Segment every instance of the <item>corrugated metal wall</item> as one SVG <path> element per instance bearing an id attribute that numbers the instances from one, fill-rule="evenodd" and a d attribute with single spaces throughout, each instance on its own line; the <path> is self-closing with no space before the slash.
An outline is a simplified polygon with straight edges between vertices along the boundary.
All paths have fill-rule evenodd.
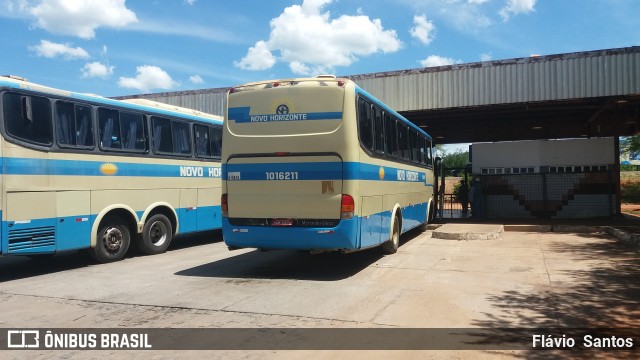
<path id="1" fill-rule="evenodd" d="M 640 94 L 640 47 L 627 48 L 486 62 L 350 76 L 358 85 L 398 111 L 403 111 L 529 102 L 623 95 Z"/>
<path id="2" fill-rule="evenodd" d="M 189 91 L 171 92 L 118 97 L 118 99 L 141 98 L 196 110 L 215 115 L 223 116 L 225 107 L 227 88 L 216 88 L 212 89 L 208 89 Z"/>
<path id="3" fill-rule="evenodd" d="M 640 47 L 624 48 L 484 62 L 349 76 L 361 87 L 398 111 L 405 111 L 544 101 L 623 95 L 640 95 Z M 223 116 L 227 88 L 219 88 L 191 91 L 140 95 L 135 96 Z"/>

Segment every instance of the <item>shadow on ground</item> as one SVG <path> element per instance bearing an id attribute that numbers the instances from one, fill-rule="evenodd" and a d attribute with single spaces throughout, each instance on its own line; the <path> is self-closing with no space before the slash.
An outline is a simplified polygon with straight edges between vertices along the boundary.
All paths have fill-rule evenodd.
<path id="1" fill-rule="evenodd" d="M 489 296 L 488 299 L 496 310 L 484 315 L 490 319 L 474 321 L 472 325 L 489 330 L 487 336 L 478 338 L 479 343 L 502 340 L 506 342 L 525 339 L 531 343 L 534 328 L 545 329 L 561 337 L 564 332 L 568 337 L 572 329 L 582 329 L 583 333 L 608 334 L 599 329 L 625 330 L 633 332 L 636 349 L 640 346 L 640 257 L 636 247 L 628 246 L 608 236 L 597 234 L 584 234 L 580 236 L 586 241 L 569 243 L 555 242 L 549 243 L 549 254 L 559 254 L 569 262 L 585 262 L 590 266 L 581 266 L 582 270 L 559 270 L 550 273 L 551 286 L 537 293 L 511 291 Z M 573 359 L 594 358 L 598 359 L 625 358 L 631 354 L 618 350 L 596 351 L 542 350 L 538 348 L 525 352 L 522 358 L 533 359 L 564 358 Z M 582 335 L 576 335 L 576 346 L 580 347 L 584 343 Z M 512 334 L 506 334 L 502 329 L 511 328 Z M 491 329 L 496 329 L 492 335 Z"/>
<path id="2" fill-rule="evenodd" d="M 175 274 L 183 276 L 211 277 L 245 279 L 290 279 L 320 281 L 337 281 L 351 277 L 384 257 L 379 247 L 367 250 L 346 254 L 334 252 L 317 254 L 313 255 L 305 251 L 285 250 L 278 250 L 263 252 L 258 250 L 247 252 L 181 271 Z M 410 241 L 422 233 L 414 229 L 401 236 L 401 246 Z"/>
<path id="3" fill-rule="evenodd" d="M 8 256 L 0 257 L 0 282 L 15 280 L 91 266 L 101 266 L 101 264 L 95 263 L 86 250 L 65 252 L 53 255 L 17 256 Z M 167 253 L 181 249 L 205 245 L 215 242 L 222 241 L 222 236 L 220 231 L 213 231 L 189 235 L 179 236 L 174 239 Z M 136 249 L 132 243 L 126 258 L 135 258 L 143 255 Z"/>

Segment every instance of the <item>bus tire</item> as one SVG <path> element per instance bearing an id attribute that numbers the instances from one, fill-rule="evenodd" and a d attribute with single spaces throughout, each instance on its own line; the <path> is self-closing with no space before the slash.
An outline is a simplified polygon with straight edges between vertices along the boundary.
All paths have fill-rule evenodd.
<path id="1" fill-rule="evenodd" d="M 161 253 L 166 251 L 172 240 L 173 230 L 170 220 L 164 214 L 155 214 L 145 222 L 142 233 L 142 236 L 137 239 L 136 244 L 138 248 L 142 253 L 151 255 Z"/>
<path id="2" fill-rule="evenodd" d="M 95 261 L 102 263 L 115 262 L 123 259 L 127 252 L 130 244 L 130 231 L 124 220 L 116 216 L 111 216 L 103 220 L 99 228 L 97 235 L 97 242 L 95 247 L 91 249 L 90 254 Z"/>
<path id="3" fill-rule="evenodd" d="M 400 238 L 400 233 L 399 224 L 400 224 L 398 216 L 395 216 L 393 223 L 393 229 L 391 237 L 389 240 L 382 244 L 381 249 L 384 254 L 393 254 L 397 252 L 399 246 Z"/>

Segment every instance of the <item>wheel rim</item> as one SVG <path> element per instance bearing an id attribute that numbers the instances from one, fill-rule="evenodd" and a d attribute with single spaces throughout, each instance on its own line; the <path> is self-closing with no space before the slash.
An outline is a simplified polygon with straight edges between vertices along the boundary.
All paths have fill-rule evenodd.
<path id="1" fill-rule="evenodd" d="M 103 234 L 102 241 L 106 250 L 110 253 L 117 253 L 120 249 L 122 245 L 123 241 L 123 234 L 121 230 L 117 227 L 111 226 L 106 229 Z"/>
<path id="2" fill-rule="evenodd" d="M 151 242 L 154 246 L 160 246 L 164 244 L 168 236 L 168 232 L 167 227 L 164 222 L 160 221 L 154 221 L 151 225 L 149 231 L 149 238 Z"/>

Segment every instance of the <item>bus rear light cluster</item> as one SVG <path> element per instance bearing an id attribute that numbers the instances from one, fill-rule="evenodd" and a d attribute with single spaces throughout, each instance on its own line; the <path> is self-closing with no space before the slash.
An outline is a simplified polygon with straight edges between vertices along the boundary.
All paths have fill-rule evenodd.
<path id="1" fill-rule="evenodd" d="M 343 194 L 342 196 L 341 205 L 341 217 L 340 215 L 341 220 L 345 220 L 354 218 L 355 203 L 353 197 L 347 194 Z"/>
<path id="2" fill-rule="evenodd" d="M 226 194 L 222 194 L 221 199 L 221 209 L 222 217 L 228 217 L 228 195 Z"/>

